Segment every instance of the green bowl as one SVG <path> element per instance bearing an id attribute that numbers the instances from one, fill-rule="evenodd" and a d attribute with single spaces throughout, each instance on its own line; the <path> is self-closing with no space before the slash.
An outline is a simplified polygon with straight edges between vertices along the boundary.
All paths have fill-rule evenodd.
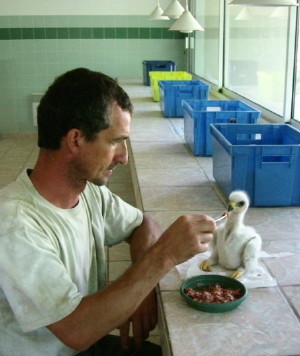
<path id="1" fill-rule="evenodd" d="M 235 279 L 226 276 L 218 275 L 211 275 L 202 275 L 193 277 L 187 280 L 181 285 L 180 292 L 185 301 L 192 307 L 198 310 L 205 312 L 214 313 L 218 313 L 230 311 L 236 308 L 246 299 L 247 295 L 247 290 L 245 286 L 239 281 Z M 186 288 L 195 288 L 199 284 L 202 286 L 207 286 L 219 284 L 222 288 L 240 289 L 242 293 L 242 297 L 231 302 L 219 303 L 207 303 L 195 301 L 190 297 L 187 296 L 184 292 Z"/>

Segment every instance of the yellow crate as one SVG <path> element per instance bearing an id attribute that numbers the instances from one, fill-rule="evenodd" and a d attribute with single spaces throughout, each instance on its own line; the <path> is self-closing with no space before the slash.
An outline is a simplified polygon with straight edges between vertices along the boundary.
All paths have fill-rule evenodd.
<path id="1" fill-rule="evenodd" d="M 158 83 L 158 81 L 165 80 L 191 80 L 193 75 L 189 73 L 184 71 L 149 71 L 149 73 L 151 88 L 154 102 L 155 101 L 160 101 L 160 89 Z"/>

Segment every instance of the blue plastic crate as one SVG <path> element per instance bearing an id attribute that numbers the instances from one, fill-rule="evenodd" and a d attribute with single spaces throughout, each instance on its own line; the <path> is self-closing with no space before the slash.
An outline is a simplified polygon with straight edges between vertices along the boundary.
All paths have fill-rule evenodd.
<path id="1" fill-rule="evenodd" d="M 176 69 L 176 63 L 172 61 L 154 60 L 144 60 L 143 63 L 143 81 L 144 85 L 150 86 L 150 82 L 149 71 L 175 71 Z"/>
<path id="2" fill-rule="evenodd" d="M 262 113 L 241 101 L 235 100 L 209 100 L 205 101 L 193 100 L 183 100 L 184 122 L 184 135 L 186 144 L 196 156 L 212 156 L 212 140 L 210 130 L 210 124 L 221 123 L 256 124 Z"/>
<path id="3" fill-rule="evenodd" d="M 300 172 L 300 131 L 287 124 L 264 124 L 259 125 L 247 124 L 242 125 L 238 124 L 216 124 L 210 126 L 213 139 L 213 176 L 227 198 L 231 191 L 238 189 L 247 191 L 251 200 L 251 206 L 300 206 L 300 186 L 299 182 Z"/>
<path id="4" fill-rule="evenodd" d="M 160 106 L 163 113 L 165 117 L 184 117 L 182 102 L 183 99 L 192 99 L 207 100 L 210 87 L 209 85 L 199 80 L 165 80 L 159 81 L 160 93 Z"/>

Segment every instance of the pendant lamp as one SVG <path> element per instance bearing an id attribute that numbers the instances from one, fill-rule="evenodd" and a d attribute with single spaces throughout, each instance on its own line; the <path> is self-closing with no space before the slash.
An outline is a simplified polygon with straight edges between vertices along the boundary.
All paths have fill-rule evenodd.
<path id="1" fill-rule="evenodd" d="M 272 6 L 276 7 L 285 6 L 298 6 L 297 0 L 232 0 L 230 4 L 228 5 L 235 5 L 254 6 L 260 6 L 258 7 L 265 6 Z"/>
<path id="2" fill-rule="evenodd" d="M 243 21 L 252 20 L 254 18 L 250 12 L 247 7 L 243 7 L 241 11 L 239 13 L 235 18 L 235 20 Z"/>
<path id="3" fill-rule="evenodd" d="M 173 19 L 179 18 L 184 11 L 184 9 L 178 0 L 172 0 L 168 7 L 167 7 L 163 13 L 163 16 L 167 16 L 170 18 L 175 18 Z"/>
<path id="4" fill-rule="evenodd" d="M 152 20 L 169 20 L 169 17 L 165 16 L 163 16 L 163 10 L 160 6 L 159 1 L 157 1 L 157 5 L 153 11 L 149 16 L 149 19 Z"/>
<path id="5" fill-rule="evenodd" d="M 284 11 L 287 9 L 282 9 L 282 7 L 278 7 L 274 9 L 269 16 L 271 18 L 283 19 L 287 18 L 287 13 Z"/>
<path id="6" fill-rule="evenodd" d="M 175 22 L 169 29 L 169 30 L 174 31 L 179 31 L 185 33 L 190 33 L 196 30 L 203 31 L 204 31 L 204 29 L 194 17 L 193 17 L 188 8 L 188 1 L 186 0 L 186 7 L 182 15 Z"/>

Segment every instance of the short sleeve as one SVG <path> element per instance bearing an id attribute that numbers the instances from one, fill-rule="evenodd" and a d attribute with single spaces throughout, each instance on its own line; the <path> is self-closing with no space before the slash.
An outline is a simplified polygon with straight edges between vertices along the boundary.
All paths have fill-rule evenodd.
<path id="1" fill-rule="evenodd" d="M 97 226 L 104 229 L 104 237 L 106 245 L 113 245 L 121 242 L 130 236 L 134 229 L 143 223 L 143 212 L 129 204 L 113 193 L 105 186 L 99 187 L 92 186 L 90 191 L 87 191 L 86 194 L 91 195 L 98 195 L 98 197 L 94 199 L 88 198 L 89 203 L 94 202 L 95 206 L 90 206 L 93 216 L 93 223 L 97 231 Z"/>

